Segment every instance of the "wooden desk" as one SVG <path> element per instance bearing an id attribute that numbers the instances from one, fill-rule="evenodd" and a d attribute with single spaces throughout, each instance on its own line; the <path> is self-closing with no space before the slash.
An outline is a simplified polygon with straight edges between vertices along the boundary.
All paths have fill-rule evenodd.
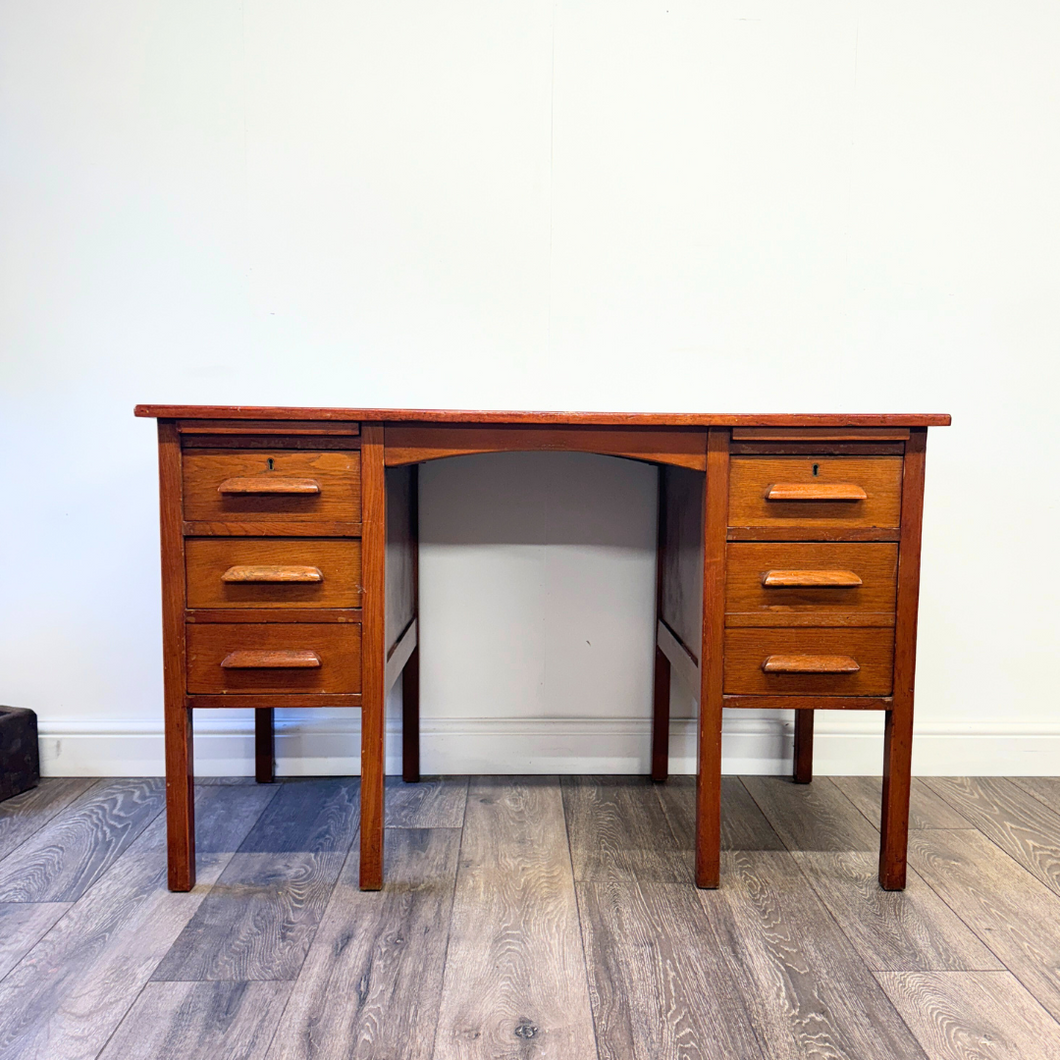
<path id="1" fill-rule="evenodd" d="M 651 775 L 659 781 L 667 776 L 670 675 L 675 667 L 700 693 L 695 881 L 703 888 L 719 883 L 722 708 L 796 708 L 794 781 L 811 781 L 814 709 L 880 710 L 886 713 L 879 879 L 887 890 L 905 886 L 924 461 L 927 426 L 948 425 L 947 415 L 728 415 L 477 412 L 323 408 L 266 408 L 145 405 L 135 412 L 158 420 L 160 480 L 169 887 L 188 891 L 195 881 L 192 709 L 241 706 L 255 709 L 257 780 L 273 777 L 273 710 L 278 707 L 347 706 L 362 709 L 361 888 L 378 889 L 383 883 L 385 698 L 399 676 L 404 690 L 403 775 L 418 780 L 417 464 L 470 453 L 537 450 L 593 452 L 650 462 L 660 466 L 657 625 Z"/>

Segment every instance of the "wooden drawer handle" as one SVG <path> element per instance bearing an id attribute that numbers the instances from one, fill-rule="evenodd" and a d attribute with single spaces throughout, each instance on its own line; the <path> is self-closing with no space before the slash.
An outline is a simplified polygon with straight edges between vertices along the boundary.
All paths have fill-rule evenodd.
<path id="1" fill-rule="evenodd" d="M 863 488 L 855 484 L 801 483 L 779 483 L 769 486 L 766 495 L 767 501 L 836 501 L 855 502 L 867 499 L 867 494 Z"/>
<path id="2" fill-rule="evenodd" d="M 770 655 L 762 665 L 762 670 L 767 673 L 849 674 L 858 672 L 860 667 L 856 660 L 848 656 L 834 655 Z"/>
<path id="3" fill-rule="evenodd" d="M 237 565 L 229 568 L 222 574 L 221 580 L 226 583 L 318 583 L 324 580 L 323 574 L 319 568 L 312 566 L 284 565 Z"/>
<path id="4" fill-rule="evenodd" d="M 762 582 L 764 587 L 805 588 L 842 588 L 859 587 L 863 584 L 862 580 L 855 572 L 848 570 L 771 570 L 764 574 Z"/>
<path id="5" fill-rule="evenodd" d="M 319 494 L 321 490 L 318 482 L 308 478 L 287 478 L 266 474 L 256 476 L 228 478 L 218 486 L 218 492 L 224 494 Z"/>
<path id="6" fill-rule="evenodd" d="M 316 652 L 309 650 L 240 650 L 229 653 L 220 664 L 223 669 L 288 669 L 319 668 L 322 661 Z"/>

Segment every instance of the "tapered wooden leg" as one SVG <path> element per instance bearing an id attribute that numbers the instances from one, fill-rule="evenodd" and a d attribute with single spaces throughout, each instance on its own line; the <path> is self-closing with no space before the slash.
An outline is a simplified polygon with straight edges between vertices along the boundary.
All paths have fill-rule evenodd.
<path id="1" fill-rule="evenodd" d="M 721 743 L 721 725 L 722 721 L 721 698 L 717 697 L 700 706 L 699 764 L 696 791 L 697 809 L 696 826 L 695 879 L 699 888 L 718 888 L 720 881 Z"/>
<path id="2" fill-rule="evenodd" d="M 254 710 L 255 718 L 255 778 L 258 783 L 272 783 L 274 779 L 274 712 L 272 708 L 259 708 Z"/>
<path id="3" fill-rule="evenodd" d="M 793 770 L 794 783 L 807 784 L 812 781 L 813 766 L 814 710 L 810 709 L 795 710 Z"/>
<path id="4" fill-rule="evenodd" d="M 408 659 L 402 674 L 403 714 L 402 746 L 403 760 L 403 781 L 408 782 L 418 782 L 420 778 L 419 700 L 420 694 L 419 649 L 417 646 Z"/>
<path id="5" fill-rule="evenodd" d="M 657 782 L 666 781 L 668 774 L 670 703 L 671 664 L 661 649 L 657 647 L 655 655 L 653 701 L 651 779 Z"/>
<path id="6" fill-rule="evenodd" d="M 361 460 L 362 486 L 362 579 L 364 588 L 362 608 L 362 719 L 361 780 L 360 886 L 364 890 L 379 890 L 383 885 L 383 867 L 385 774 L 385 709 L 386 693 L 385 592 L 386 498 L 383 455 L 383 424 L 363 424 L 362 429 Z"/>
<path id="7" fill-rule="evenodd" d="M 879 873 L 880 885 L 887 890 L 903 890 L 906 885 L 906 867 L 911 776 L 912 724 L 912 709 L 902 711 L 894 710 L 886 711 L 884 759 L 881 817 L 881 843 Z"/>
<path id="8" fill-rule="evenodd" d="M 194 887 L 196 875 L 194 805 L 192 711 L 182 705 L 166 711 L 165 739 L 168 854 L 168 886 L 171 891 L 189 891 Z"/>

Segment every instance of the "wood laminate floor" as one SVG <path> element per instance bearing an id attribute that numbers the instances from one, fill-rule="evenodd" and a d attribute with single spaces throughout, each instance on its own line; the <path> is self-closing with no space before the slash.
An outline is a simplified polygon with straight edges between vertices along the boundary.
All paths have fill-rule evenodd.
<path id="1" fill-rule="evenodd" d="M 677 777 L 660 786 L 634 777 L 482 777 L 387 783 L 386 887 L 376 894 L 358 891 L 357 778 L 202 783 L 197 789 L 199 885 L 186 895 L 166 891 L 164 787 L 159 779 L 53 780 L 0 806 L 0 1060 L 746 1060 L 1058 1060 L 1060 1044 L 1060 779 L 918 779 L 913 786 L 909 889 L 886 894 L 875 883 L 879 780 L 823 777 L 804 787 L 776 777 L 724 778 L 723 883 L 718 891 L 698 891 L 692 884 L 693 779 Z"/>

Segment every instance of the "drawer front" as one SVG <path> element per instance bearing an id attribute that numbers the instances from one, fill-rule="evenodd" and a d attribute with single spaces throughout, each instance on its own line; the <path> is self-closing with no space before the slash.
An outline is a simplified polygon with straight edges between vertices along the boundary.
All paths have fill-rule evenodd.
<path id="1" fill-rule="evenodd" d="M 185 450 L 183 458 L 184 519 L 195 521 L 213 521 L 266 522 L 279 519 L 300 522 L 319 520 L 359 522 L 361 517 L 360 455 L 357 451 L 306 452 L 263 449 L 254 451 L 234 450 Z"/>
<path id="2" fill-rule="evenodd" d="M 858 528 L 897 528 L 900 522 L 902 467 L 902 457 L 841 457 L 819 456 L 777 457 L 733 456 L 730 469 L 729 525 L 733 527 L 768 526 Z"/>
<path id="3" fill-rule="evenodd" d="M 890 694 L 892 689 L 894 630 L 889 628 L 789 629 L 780 628 L 752 629 L 729 628 L 725 634 L 724 691 L 728 694 L 763 695 L 881 696 Z"/>
<path id="4" fill-rule="evenodd" d="M 187 607 L 192 608 L 294 607 L 353 608 L 361 607 L 361 542 L 356 539 L 212 537 L 187 539 L 185 546 L 187 578 Z"/>
<path id="5" fill-rule="evenodd" d="M 727 623 L 731 625 L 758 625 L 777 624 L 826 625 L 893 624 L 896 596 L 898 545 L 889 543 L 780 543 L 732 542 L 727 547 L 726 600 Z"/>
<path id="6" fill-rule="evenodd" d="M 318 693 L 357 693 L 361 691 L 361 625 L 354 623 L 271 623 L 205 624 L 189 623 L 187 627 L 187 689 L 189 694 Z"/>

